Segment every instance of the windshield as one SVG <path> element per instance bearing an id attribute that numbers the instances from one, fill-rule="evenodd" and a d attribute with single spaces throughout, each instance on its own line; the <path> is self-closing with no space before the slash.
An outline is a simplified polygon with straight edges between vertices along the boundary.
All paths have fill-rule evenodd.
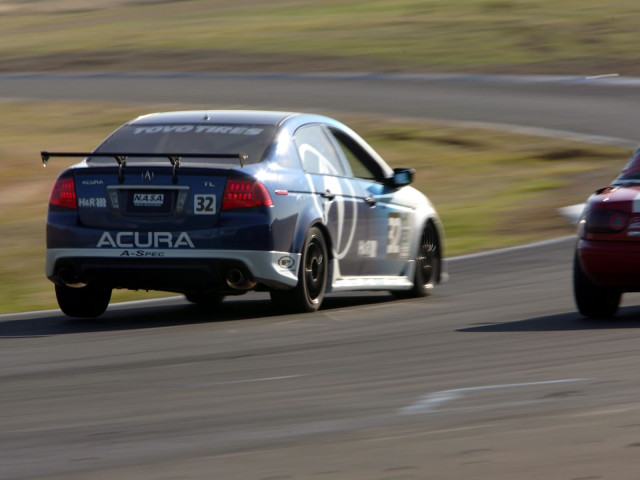
<path id="1" fill-rule="evenodd" d="M 237 154 L 244 153 L 248 155 L 248 163 L 256 163 L 261 161 L 268 146 L 272 143 L 275 127 L 270 125 L 252 125 L 168 124 L 164 125 L 152 124 L 124 125 L 111 135 L 97 148 L 95 152 L 103 152 L 129 154 L 139 153 L 180 154 L 230 154 L 236 157 L 228 159 L 216 159 L 216 163 L 237 163 Z M 103 158 L 92 158 L 90 161 L 95 163 L 109 161 Z M 211 160 L 203 159 L 188 159 L 189 162 L 206 162 Z"/>
<path id="2" fill-rule="evenodd" d="M 624 168 L 618 177 L 616 178 L 614 183 L 632 181 L 636 182 L 640 180 L 640 148 L 634 152 Z"/>

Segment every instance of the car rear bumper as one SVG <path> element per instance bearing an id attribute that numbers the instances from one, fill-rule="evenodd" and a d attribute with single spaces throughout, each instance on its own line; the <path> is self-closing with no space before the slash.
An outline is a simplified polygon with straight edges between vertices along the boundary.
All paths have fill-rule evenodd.
<path id="1" fill-rule="evenodd" d="M 603 285 L 626 287 L 630 289 L 640 289 L 640 244 L 629 242 L 610 242 L 579 240 L 577 248 L 578 257 L 584 271 L 594 282 Z"/>
<path id="2" fill-rule="evenodd" d="M 297 284 L 297 270 L 300 255 L 287 252 L 244 250 L 156 249 L 111 249 L 89 248 L 79 249 L 71 248 L 47 249 L 45 272 L 51 281 L 70 284 L 75 283 L 99 283 L 115 288 L 159 290 L 185 292 L 200 289 L 228 289 L 226 279 L 230 269 L 238 269 L 247 273 L 250 278 L 263 285 L 276 288 L 291 288 Z"/>

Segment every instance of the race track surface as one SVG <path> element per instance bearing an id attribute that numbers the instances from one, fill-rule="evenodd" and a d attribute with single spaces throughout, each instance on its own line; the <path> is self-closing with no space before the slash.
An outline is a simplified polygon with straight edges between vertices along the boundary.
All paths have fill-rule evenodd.
<path id="1" fill-rule="evenodd" d="M 543 77 L 408 75 L 336 75 L 326 74 L 300 75 L 166 74 L 79 74 L 57 75 L 23 74 L 19 75 L 0 75 L 0 98 L 103 100 L 156 103 L 162 111 L 180 104 L 204 108 L 230 107 L 235 108 L 297 110 L 319 113 L 348 112 L 374 113 L 409 117 L 492 123 L 557 130 L 595 136 L 633 146 L 638 143 L 640 112 L 637 106 L 640 101 L 640 79 L 565 77 Z"/>
<path id="2" fill-rule="evenodd" d="M 2 430 L 0 434 L 0 466 L 2 479 L 43 478 L 76 479 L 151 478 L 295 479 L 300 478 L 381 479 L 466 478 L 498 479 L 583 478 L 635 478 L 640 435 L 640 380 L 637 374 L 640 307 L 624 306 L 618 320 L 606 322 L 583 320 L 573 309 L 569 276 L 574 238 L 450 262 L 451 281 L 426 299 L 397 301 L 392 296 L 367 294 L 330 296 L 317 314 L 278 316 L 262 294 L 226 301 L 218 312 L 206 312 L 177 299 L 156 306 L 111 308 L 104 317 L 93 321 L 67 319 L 60 314 L 18 315 L 0 321 Z"/>
<path id="3" fill-rule="evenodd" d="M 437 288 L 429 298 L 399 301 L 386 294 L 329 295 L 323 308 L 315 314 L 282 316 L 273 311 L 266 295 L 254 294 L 227 300 L 214 312 L 201 310 L 177 298 L 137 306 L 113 306 L 98 320 L 72 320 L 54 312 L 0 316 L 0 479 L 28 479 L 335 479 L 636 479 L 640 441 L 639 366 L 640 309 L 637 296 L 628 295 L 618 317 L 612 321 L 585 321 L 575 311 L 571 289 L 572 237 L 541 244 L 455 259 L 449 263 L 450 282 Z M 545 124 L 534 106 L 530 108 L 531 125 L 633 140 L 632 127 L 616 132 L 614 116 L 600 127 L 573 109 L 576 126 Z M 621 105 L 624 95 L 605 85 L 590 105 Z M 15 84 L 8 94 L 6 78 L 0 78 L 0 96 L 16 95 Z M 486 113 L 484 120 L 504 124 L 509 118 Z M 62 84 L 53 81 L 48 95 L 61 94 Z M 367 102 L 342 108 L 367 109 Z M 441 102 L 465 102 L 455 95 Z M 543 87 L 526 84 L 524 91 Z"/>

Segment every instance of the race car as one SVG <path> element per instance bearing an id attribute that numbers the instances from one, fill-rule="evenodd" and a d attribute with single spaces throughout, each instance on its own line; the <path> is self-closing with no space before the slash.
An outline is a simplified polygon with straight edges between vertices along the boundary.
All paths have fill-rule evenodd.
<path id="1" fill-rule="evenodd" d="M 60 173 L 51 192 L 47 220 L 46 276 L 54 283 L 58 303 L 64 314 L 75 317 L 97 317 L 108 307 L 113 289 L 154 290 L 182 293 L 193 303 L 215 305 L 225 297 L 253 290 L 269 292 L 273 303 L 287 312 L 313 312 L 320 307 L 326 293 L 365 290 L 388 290 L 400 297 L 422 297 L 447 276 L 443 259 L 444 237 L 442 224 L 430 200 L 411 186 L 415 170 L 391 167 L 356 133 L 335 119 L 313 114 L 258 111 L 186 111 L 148 114 L 120 126 L 92 152 L 40 152 L 45 165 L 52 157 L 78 157 L 84 160 Z"/>
<path id="2" fill-rule="evenodd" d="M 578 240 L 574 257 L 573 275 L 574 295 L 578 309 L 584 316 L 592 318 L 609 318 L 614 316 L 618 309 L 623 292 L 640 291 L 640 148 L 633 153 L 619 176 L 607 187 L 599 189 L 588 199 L 578 225 Z"/>

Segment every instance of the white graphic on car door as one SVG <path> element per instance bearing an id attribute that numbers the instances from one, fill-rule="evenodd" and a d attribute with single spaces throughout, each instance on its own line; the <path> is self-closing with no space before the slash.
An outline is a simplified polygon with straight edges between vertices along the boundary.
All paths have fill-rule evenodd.
<path id="1" fill-rule="evenodd" d="M 306 174 L 311 192 L 328 195 L 333 199 L 321 206 L 319 196 L 314 196 L 314 200 L 319 209 L 323 211 L 323 222 L 328 225 L 335 222 L 335 229 L 333 241 L 334 245 L 334 256 L 339 260 L 345 259 L 352 247 L 357 225 L 357 206 L 355 202 L 356 193 L 349 181 L 340 179 L 336 170 L 332 163 L 322 155 L 319 151 L 309 144 L 301 144 L 299 150 L 301 159 L 306 171 L 313 171 L 321 174 L 322 188 L 320 192 L 316 192 L 313 180 L 311 175 Z"/>

